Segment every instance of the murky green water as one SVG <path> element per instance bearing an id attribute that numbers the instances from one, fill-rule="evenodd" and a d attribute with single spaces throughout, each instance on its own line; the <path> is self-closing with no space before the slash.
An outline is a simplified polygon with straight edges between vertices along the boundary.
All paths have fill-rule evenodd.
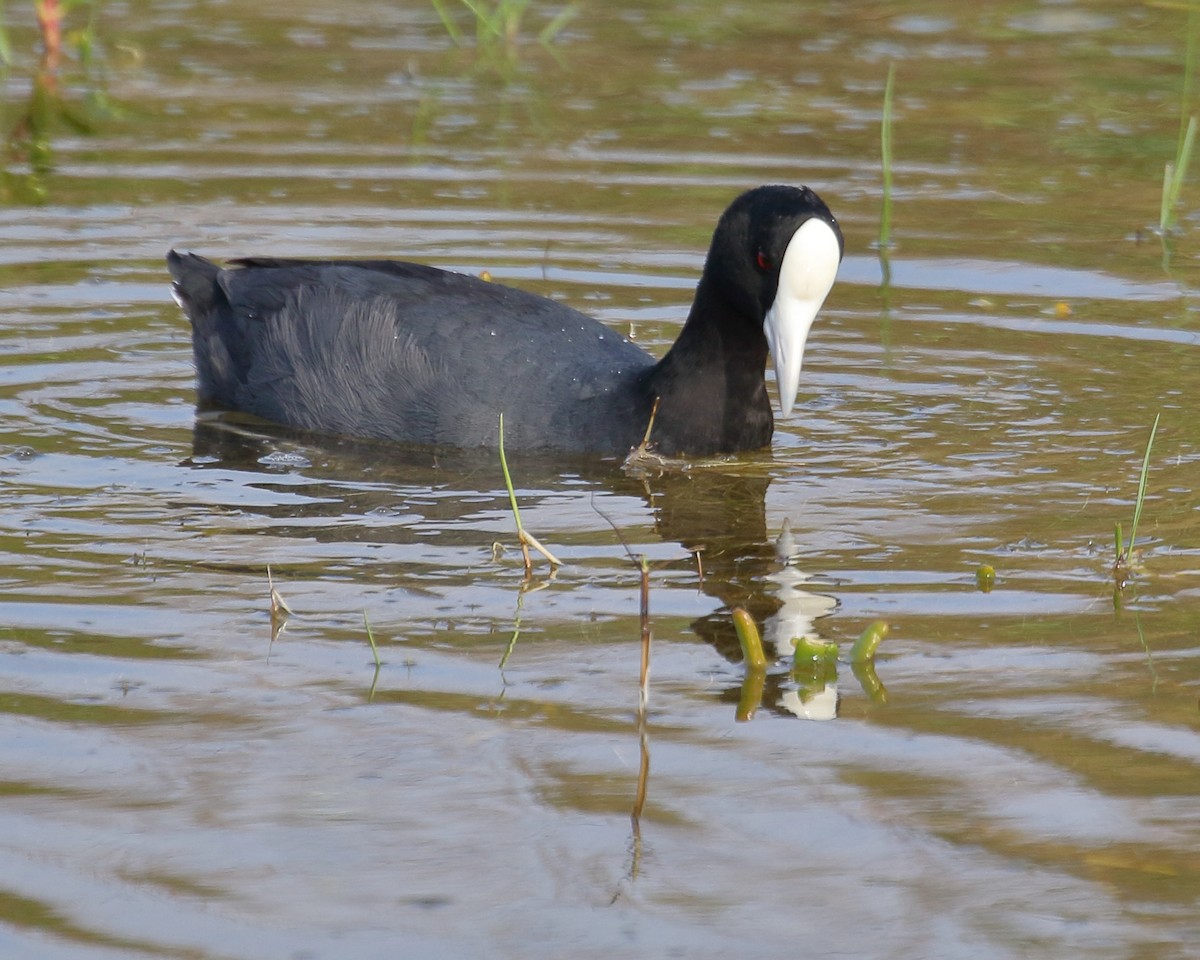
<path id="1" fill-rule="evenodd" d="M 7 957 L 782 957 L 1193 957 L 1200 934 L 1200 331 L 1194 181 L 1184 185 L 1180 235 L 1166 252 L 1155 235 L 1164 163 L 1175 155 L 1183 95 L 1187 13 L 1131 3 L 584 3 L 554 44 L 455 48 L 426 4 L 106 2 L 92 80 L 69 64 L 63 85 L 74 110 L 103 89 L 93 135 L 54 123 L 51 173 L 38 179 L 13 158 L 0 211 L 0 953 Z M 524 520 L 568 565 L 526 589 L 498 467 L 489 457 L 341 445 L 194 419 L 189 332 L 168 295 L 161 255 L 174 244 L 218 257 L 260 252 L 405 257 L 492 275 L 571 302 L 660 351 L 678 330 L 716 214 L 747 185 L 805 181 L 830 201 L 848 236 L 844 272 L 810 341 L 798 412 L 778 430 L 774 453 L 645 480 L 600 463 L 515 459 Z M 875 619 L 892 624 L 867 687 L 841 665 L 836 720 L 801 721 L 831 704 L 773 668 L 752 722 L 736 722 L 743 677 L 729 610 L 745 605 L 773 638 L 810 629 L 845 646 Z M 880 207 L 878 132 L 884 77 L 896 63 L 895 199 L 889 285 L 873 247 Z M 1149 424 L 1160 411 L 1137 575 L 1113 603 L 1112 529 L 1129 520 Z M 638 731 L 639 575 L 609 522 L 652 566 L 653 661 L 644 753 Z M 36 67 L 31 17 L 11 3 L 5 125 L 20 122 Z M 295 613 L 272 645 L 266 567 Z M 530 39 L 558 8 L 535 3 L 520 31 Z M 995 590 L 977 589 L 976 568 L 995 566 Z M 363 613 L 385 661 L 375 675 Z"/>

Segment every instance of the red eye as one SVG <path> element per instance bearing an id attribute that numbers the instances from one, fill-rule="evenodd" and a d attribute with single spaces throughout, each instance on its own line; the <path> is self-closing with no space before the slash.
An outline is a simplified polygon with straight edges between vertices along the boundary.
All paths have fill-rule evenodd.
<path id="1" fill-rule="evenodd" d="M 773 265 L 771 260 L 764 252 L 759 251 L 756 256 L 756 263 L 759 269 L 765 272 L 770 270 Z"/>

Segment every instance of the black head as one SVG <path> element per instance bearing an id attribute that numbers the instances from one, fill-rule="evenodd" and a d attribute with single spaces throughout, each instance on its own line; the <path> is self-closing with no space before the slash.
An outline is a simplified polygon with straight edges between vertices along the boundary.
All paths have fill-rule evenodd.
<path id="1" fill-rule="evenodd" d="M 761 448 L 769 443 L 774 425 L 764 373 L 768 353 L 773 357 L 781 412 L 789 415 L 796 399 L 806 336 L 835 279 L 844 248 L 841 232 L 827 206 L 810 189 L 785 186 L 763 186 L 746 192 L 733 201 L 718 222 L 692 309 L 680 337 L 646 380 L 647 396 L 662 400 L 652 438 L 669 454 L 700 454 Z"/>
<path id="2" fill-rule="evenodd" d="M 836 236 L 840 255 L 844 250 L 844 240 L 836 220 L 825 203 L 810 188 L 781 185 L 766 185 L 749 190 L 735 199 L 721 217 L 715 230 L 705 266 L 705 278 L 711 285 L 713 294 L 721 296 L 739 315 L 760 324 L 775 300 L 784 256 L 797 229 L 807 220 L 817 218 L 828 224 Z"/>

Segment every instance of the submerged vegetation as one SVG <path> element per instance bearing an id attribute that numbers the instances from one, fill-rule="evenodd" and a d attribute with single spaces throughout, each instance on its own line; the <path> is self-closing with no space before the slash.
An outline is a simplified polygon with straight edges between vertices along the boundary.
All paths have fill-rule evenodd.
<path id="1" fill-rule="evenodd" d="M 1164 238 L 1176 228 L 1176 217 L 1183 185 L 1189 170 L 1197 127 L 1197 118 L 1192 112 L 1195 98 L 1196 66 L 1198 53 L 1200 22 L 1197 5 L 1191 4 L 1188 9 L 1188 16 L 1183 88 L 1181 97 L 1180 126 L 1174 161 L 1165 164 L 1160 210 L 1159 229 Z"/>
<path id="2" fill-rule="evenodd" d="M 779 704 L 795 715 L 811 719 L 831 719 L 837 715 L 838 694 L 837 689 L 839 650 L 837 642 L 823 640 L 813 634 L 791 638 L 793 649 L 787 679 L 792 687 L 780 697 Z M 764 649 L 760 633 L 752 616 L 742 607 L 732 610 L 732 619 L 742 652 L 745 671 L 736 713 L 736 720 L 743 723 L 753 718 L 764 696 L 769 660 Z M 875 620 L 861 633 L 848 652 L 846 659 L 864 691 L 873 702 L 886 702 L 886 693 L 874 670 L 874 658 L 879 645 L 889 631 L 889 624 Z"/>
<path id="3" fill-rule="evenodd" d="M 93 134 L 100 119 L 116 113 L 106 94 L 100 72 L 97 21 L 101 0 L 35 0 L 34 6 L 42 50 L 32 76 L 29 96 L 15 117 L 5 114 L 5 157 L 0 176 L 0 198 L 9 202 L 42 204 L 48 197 L 47 177 L 54 171 L 53 137 L 63 129 L 82 134 Z M 5 77 L 18 60 L 8 28 L 7 5 L 0 0 L 0 58 Z M 63 92 L 63 71 L 66 64 L 76 64 L 83 83 L 84 97 L 75 99 Z M 84 25 L 66 29 L 65 17 L 81 9 L 88 13 Z"/>
<path id="4" fill-rule="evenodd" d="M 469 12 L 474 24 L 474 44 L 477 51 L 484 52 L 502 51 L 510 57 L 514 57 L 523 37 L 524 25 L 532 0 L 457 0 L 458 4 Z M 578 4 L 570 3 L 559 10 L 536 32 L 536 42 L 547 48 L 578 13 Z M 467 36 L 456 20 L 449 0 L 429 0 L 447 33 L 457 46 L 466 46 Z"/>

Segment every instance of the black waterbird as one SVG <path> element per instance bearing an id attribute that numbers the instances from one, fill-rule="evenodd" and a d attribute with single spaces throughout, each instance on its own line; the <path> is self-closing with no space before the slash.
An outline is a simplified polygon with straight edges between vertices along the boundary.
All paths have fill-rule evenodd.
<path id="1" fill-rule="evenodd" d="M 192 323 L 199 403 L 246 412 L 288 426 L 324 433 L 454 447 L 496 446 L 498 414 L 504 414 L 506 448 L 624 455 L 641 441 L 653 419 L 649 442 L 666 456 L 706 456 L 768 447 L 774 426 L 764 375 L 768 352 L 773 357 L 781 411 L 790 414 L 796 396 L 806 335 L 835 278 L 843 250 L 843 234 L 827 206 L 809 188 L 762 186 L 736 197 L 717 224 L 689 316 L 675 343 L 660 361 L 605 325 L 555 301 L 483 279 L 412 263 L 382 260 L 305 260 L 255 257 L 233 260 L 225 269 L 195 254 L 168 253 L 174 294 Z"/>

